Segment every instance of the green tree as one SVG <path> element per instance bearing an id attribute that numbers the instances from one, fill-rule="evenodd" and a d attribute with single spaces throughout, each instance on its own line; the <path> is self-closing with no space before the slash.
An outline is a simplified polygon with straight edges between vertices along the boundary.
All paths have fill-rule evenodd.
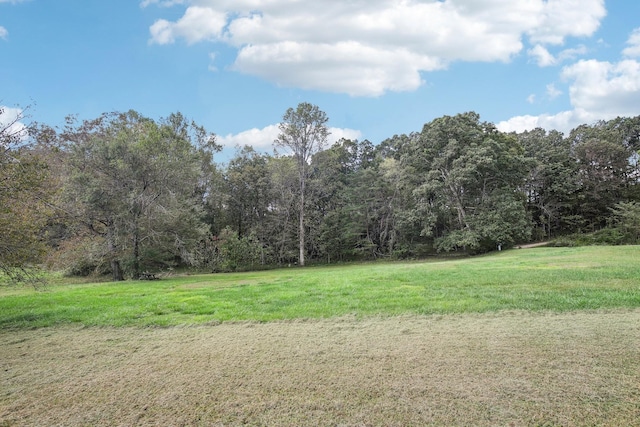
<path id="1" fill-rule="evenodd" d="M 527 206 L 536 227 L 536 238 L 540 240 L 551 237 L 560 233 L 573 231 L 576 225 L 576 206 L 578 191 L 580 187 L 578 179 L 578 165 L 572 155 L 570 140 L 563 137 L 562 133 L 555 131 L 548 132 L 539 128 L 516 135 L 524 149 L 526 157 L 533 162 L 525 182 L 525 191 L 527 198 Z"/>
<path id="2" fill-rule="evenodd" d="M 328 149 L 313 156 L 310 184 L 310 238 L 318 255 L 328 260 L 360 259 L 364 258 L 371 259 L 395 255 L 402 236 L 399 230 L 399 212 L 405 209 L 407 194 L 406 177 L 398 161 L 393 157 L 384 157 L 388 144 L 381 152 L 368 141 L 341 140 Z"/>
<path id="3" fill-rule="evenodd" d="M 264 230 L 256 233 L 273 254 L 274 260 L 279 264 L 287 264 L 295 262 L 299 250 L 296 239 L 296 220 L 299 216 L 298 211 L 299 207 L 297 190 L 299 183 L 299 176 L 295 159 L 291 157 L 267 157 L 268 182 L 270 183 L 268 210 L 264 226 Z"/>
<path id="4" fill-rule="evenodd" d="M 228 211 L 229 221 L 240 238 L 255 232 L 260 232 L 267 215 L 270 192 L 269 172 L 267 166 L 267 156 L 256 152 L 252 147 L 243 147 L 230 162 L 225 172 L 228 197 Z"/>
<path id="5" fill-rule="evenodd" d="M 324 243 L 322 237 L 323 225 L 327 217 L 337 210 L 340 204 L 340 191 L 344 184 L 344 180 L 338 155 L 333 146 L 328 149 L 317 153 L 312 158 L 307 186 L 307 195 L 305 199 L 307 213 L 305 220 L 307 228 L 306 241 L 307 252 L 310 258 L 323 258 L 330 261 L 331 255 L 327 253 L 327 247 Z"/>
<path id="6" fill-rule="evenodd" d="M 262 264 L 262 255 L 263 249 L 261 243 L 257 241 L 250 236 L 240 236 L 228 227 L 225 227 L 213 240 L 213 255 L 211 262 L 214 271 L 235 271 L 252 269 L 261 264 Z"/>
<path id="7" fill-rule="evenodd" d="M 217 149 L 212 136 L 179 114 L 173 114 L 158 123 L 133 111 L 125 113 L 112 113 L 67 129 L 61 137 L 68 145 L 70 177 L 66 189 L 68 198 L 76 208 L 75 216 L 85 227 L 102 240 L 100 258 L 107 260 L 114 280 L 123 280 L 125 267 L 134 278 L 139 276 L 142 270 L 162 263 L 169 264 L 178 260 L 191 265 L 199 258 L 193 253 L 208 230 L 203 222 L 202 198 L 206 181 L 207 164 L 211 162 L 211 151 Z"/>
<path id="8" fill-rule="evenodd" d="M 326 125 L 328 119 L 325 113 L 316 106 L 309 103 L 300 103 L 296 109 L 291 108 L 287 110 L 279 127 L 280 133 L 275 142 L 276 146 L 290 149 L 297 164 L 299 179 L 298 195 L 299 199 L 298 225 L 299 243 L 299 266 L 305 266 L 305 195 L 310 161 L 313 154 L 323 148 L 326 143 L 329 131 Z"/>
<path id="9" fill-rule="evenodd" d="M 434 238 L 436 249 L 447 251 L 459 249 L 475 251 L 489 250 L 499 244 L 508 245 L 520 240 L 528 240 L 530 233 L 530 222 L 525 209 L 525 201 L 522 189 L 529 166 L 515 137 L 498 132 L 492 124 L 480 121 L 479 114 L 471 112 L 454 116 L 444 116 L 425 125 L 419 138 L 413 138 L 411 147 L 401 160 L 416 178 L 416 188 L 414 192 L 417 214 L 423 218 L 422 235 Z"/>
<path id="10" fill-rule="evenodd" d="M 614 226 L 620 230 L 626 238 L 629 243 L 636 243 L 640 242 L 640 203 L 634 201 L 630 202 L 620 202 L 613 206 L 611 210 L 614 216 Z"/>
<path id="11" fill-rule="evenodd" d="M 372 164 L 353 173 L 345 190 L 347 202 L 344 209 L 347 218 L 345 236 L 349 236 L 352 242 L 351 251 L 359 257 L 371 259 L 381 257 L 387 257 L 393 255 L 399 239 L 397 226 L 398 212 L 406 201 L 403 189 L 403 172 L 395 158 L 381 158 Z"/>
<path id="12" fill-rule="evenodd" d="M 636 179 L 633 173 L 633 166 L 630 162 L 636 152 L 631 144 L 627 143 L 625 132 L 621 132 L 617 121 L 611 122 L 599 122 L 592 126 L 582 125 L 572 131 L 569 137 L 574 155 L 578 165 L 578 178 L 580 186 L 579 199 L 576 204 L 577 209 L 585 223 L 586 231 L 593 231 L 606 227 L 610 213 L 610 208 L 620 201 L 626 200 Z"/>
<path id="13" fill-rule="evenodd" d="M 12 282 L 26 282 L 39 283 L 36 265 L 41 262 L 46 249 L 43 233 L 50 212 L 49 203 L 54 186 L 47 182 L 49 175 L 46 163 L 29 135 L 27 127 L 22 123 L 25 119 L 24 111 L 17 109 L 11 112 L 0 106 L 0 271 Z"/>

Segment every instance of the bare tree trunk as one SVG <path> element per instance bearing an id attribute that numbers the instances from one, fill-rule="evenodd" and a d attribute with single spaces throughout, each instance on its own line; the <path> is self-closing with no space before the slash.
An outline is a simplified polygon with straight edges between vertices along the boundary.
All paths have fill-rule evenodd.
<path id="1" fill-rule="evenodd" d="M 112 277 L 113 281 L 123 281 L 124 279 L 123 272 L 121 268 L 119 260 L 115 259 L 112 259 L 111 262 Z"/>
<path id="2" fill-rule="evenodd" d="M 110 256 L 110 263 L 113 281 L 123 281 L 124 279 L 123 273 L 117 254 L 115 239 L 115 232 L 113 222 L 108 227 L 107 235 L 109 258 Z"/>
<path id="3" fill-rule="evenodd" d="M 138 279 L 141 275 L 140 266 L 140 244 L 139 233 L 137 228 L 134 233 L 134 237 L 133 258 L 134 256 L 133 263 L 133 271 L 134 279 Z"/>
<path id="4" fill-rule="evenodd" d="M 300 188 L 301 186 L 300 199 L 299 227 L 299 266 L 305 266 L 305 258 L 304 254 L 305 250 L 305 240 L 304 217 L 304 212 L 305 190 L 305 179 L 304 175 L 301 175 Z M 306 173 L 304 168 L 302 174 Z"/>

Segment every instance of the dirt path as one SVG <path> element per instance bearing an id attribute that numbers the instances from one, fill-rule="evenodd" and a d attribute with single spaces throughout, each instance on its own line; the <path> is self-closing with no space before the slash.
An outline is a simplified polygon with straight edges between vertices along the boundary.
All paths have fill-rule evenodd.
<path id="1" fill-rule="evenodd" d="M 195 426 L 252 425 L 279 426 L 374 426 L 473 425 L 477 426 L 574 425 L 640 426 L 640 310 L 562 314 L 505 313 L 488 315 L 409 317 L 359 320 L 355 319 L 259 324 L 224 324 L 219 326 L 158 329 L 51 329 L 0 333 L 0 426 Z"/>
<path id="2" fill-rule="evenodd" d="M 533 243 L 522 245 L 518 245 L 515 247 L 522 249 L 532 248 L 539 247 L 547 246 L 550 243 L 548 242 L 536 242 L 538 243 Z"/>

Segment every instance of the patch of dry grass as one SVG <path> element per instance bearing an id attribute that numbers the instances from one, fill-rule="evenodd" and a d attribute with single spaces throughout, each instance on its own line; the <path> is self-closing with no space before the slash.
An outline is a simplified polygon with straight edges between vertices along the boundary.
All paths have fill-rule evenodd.
<path id="1" fill-rule="evenodd" d="M 0 331 L 0 426 L 43 426 L 152 425 L 181 426 L 289 425 L 398 426 L 421 425 L 529 426 L 640 425 L 640 310 L 602 312 L 583 312 L 556 314 L 523 312 L 446 316 L 410 316 L 375 319 L 345 318 L 304 322 L 244 323 L 164 329 L 62 328 Z"/>

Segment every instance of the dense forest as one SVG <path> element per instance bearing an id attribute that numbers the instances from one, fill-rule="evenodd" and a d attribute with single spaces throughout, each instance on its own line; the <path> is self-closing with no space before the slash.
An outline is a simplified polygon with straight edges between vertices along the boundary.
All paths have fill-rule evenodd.
<path id="1" fill-rule="evenodd" d="M 640 116 L 581 125 L 567 134 L 539 129 L 521 133 L 502 133 L 474 112 L 437 118 L 409 135 L 396 135 L 375 145 L 369 141 L 341 140 L 328 147 L 327 115 L 312 104 L 303 103 L 285 112 L 273 155 L 243 147 L 225 164 L 216 163 L 215 155 L 220 149 L 215 136 L 178 113 L 156 121 L 133 111 L 107 114 L 82 122 L 70 116 L 62 129 L 36 123 L 21 127 L 22 116 L 0 125 L 0 271 L 17 282 L 32 278 L 37 265 L 75 275 L 110 274 L 115 281 L 178 267 L 190 267 L 203 271 L 229 271 L 311 263 L 327 263 L 385 258 L 418 258 L 440 253 L 481 253 L 534 241 L 554 240 L 559 243 L 637 243 L 640 233 L 640 192 L 638 154 L 640 147 Z"/>

